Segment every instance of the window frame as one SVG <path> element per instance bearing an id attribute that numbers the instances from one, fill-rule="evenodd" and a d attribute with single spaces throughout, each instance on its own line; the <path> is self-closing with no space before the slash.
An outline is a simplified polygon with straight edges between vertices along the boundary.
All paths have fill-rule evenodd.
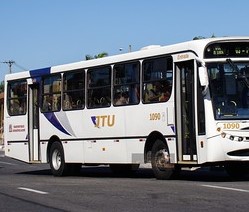
<path id="1" fill-rule="evenodd" d="M 164 56 L 159 56 L 151 58 L 145 58 L 142 62 L 142 103 L 145 104 L 150 104 L 166 102 L 170 99 L 172 95 L 173 75 L 173 59 L 171 55 L 162 55 Z M 157 78 L 146 79 L 145 74 L 145 65 L 146 63 L 152 61 L 159 60 L 161 59 L 165 59 L 166 61 L 166 66 L 164 71 L 165 71 L 166 76 L 162 78 L 161 79 Z M 151 100 L 145 95 L 149 95 L 149 91 L 151 91 L 155 97 L 157 99 L 158 97 L 158 100 Z M 158 87 L 159 87 L 158 90 L 161 90 L 157 95 L 153 92 L 153 86 Z M 170 76 L 171 80 L 168 80 L 168 74 L 172 75 Z M 164 90 L 165 95 L 162 95 L 162 90 Z M 151 73 L 155 73 L 157 72 L 151 71 Z M 148 91 L 149 88 L 150 90 Z"/>
<path id="2" fill-rule="evenodd" d="M 85 69 L 81 69 L 65 72 L 63 73 L 62 82 L 62 110 L 66 111 L 71 110 L 80 110 L 85 108 Z M 66 76 L 69 75 L 76 75 L 78 74 L 82 74 L 82 87 L 80 88 L 71 89 L 65 88 Z M 82 96 L 80 96 L 74 105 L 74 98 L 72 98 L 74 92 L 80 93 L 81 92 L 82 92 Z M 73 94 L 69 95 L 67 95 L 71 93 Z M 84 98 L 82 99 L 80 99 L 80 97 Z M 80 82 L 79 80 L 78 83 Z"/>
<path id="3" fill-rule="evenodd" d="M 139 60 L 135 61 L 128 61 L 114 64 L 113 69 L 113 106 L 115 107 L 132 105 L 136 105 L 140 103 L 140 70 L 141 64 Z M 135 75 L 130 78 L 126 77 L 133 72 L 130 71 L 128 73 L 126 70 L 129 70 L 129 67 L 125 67 L 130 65 L 131 66 L 135 65 L 137 66 Z M 117 77 L 117 68 L 123 66 L 123 73 L 120 72 L 119 74 L 123 74 L 124 77 Z M 122 82 L 121 78 L 124 78 L 124 81 Z M 126 91 L 121 89 L 123 88 L 122 87 L 126 89 Z M 135 78 L 134 82 L 131 78 Z M 120 92 L 116 91 L 120 88 Z M 119 79 L 119 82 L 117 82 L 117 79 Z M 133 96 L 132 97 L 132 98 L 129 97 Z"/>
<path id="4" fill-rule="evenodd" d="M 15 80 L 7 82 L 8 83 L 7 88 L 7 110 L 9 115 L 11 116 L 15 116 L 26 115 L 27 111 L 27 107 L 28 103 L 27 100 L 28 84 L 25 78 L 20 80 Z M 15 88 L 16 91 L 22 91 L 23 88 L 20 87 L 23 85 L 24 85 L 24 91 L 26 91 L 22 93 L 23 95 L 14 94 L 18 96 L 13 97 L 10 90 L 14 88 L 10 88 L 12 87 L 10 86 L 16 84 Z M 17 86 L 19 85 L 20 85 L 19 87 Z"/>
<path id="5" fill-rule="evenodd" d="M 104 66 L 89 68 L 87 71 L 87 94 L 86 96 L 87 104 L 86 104 L 88 109 L 100 108 L 104 108 L 112 106 L 111 105 L 112 91 L 111 93 L 112 87 L 112 68 L 109 64 Z M 107 73 L 108 78 L 94 77 L 94 81 L 92 76 L 90 75 L 94 73 L 94 72 L 98 75 L 102 75 L 104 74 L 100 72 L 105 70 L 109 72 L 108 75 Z M 107 79 L 108 83 L 103 82 Z M 106 96 L 104 92 L 108 93 L 107 94 Z M 96 78 L 98 80 L 95 82 Z"/>
<path id="6" fill-rule="evenodd" d="M 62 90 L 62 78 L 61 73 L 57 73 L 59 74 L 53 74 L 42 77 L 41 86 L 41 111 L 42 113 L 53 112 L 57 112 L 61 110 L 62 106 L 61 102 Z M 45 82 L 46 79 L 50 79 L 50 83 L 46 84 L 50 86 L 47 88 L 49 90 L 45 92 L 45 86 L 44 82 Z M 55 81 L 59 81 L 59 85 L 53 85 L 53 84 Z M 46 100 L 44 98 L 45 96 L 49 98 Z M 56 77 L 59 77 L 55 80 L 52 79 Z M 58 91 L 53 91 L 56 90 L 57 87 Z M 58 103 L 58 105 L 54 105 Z"/>

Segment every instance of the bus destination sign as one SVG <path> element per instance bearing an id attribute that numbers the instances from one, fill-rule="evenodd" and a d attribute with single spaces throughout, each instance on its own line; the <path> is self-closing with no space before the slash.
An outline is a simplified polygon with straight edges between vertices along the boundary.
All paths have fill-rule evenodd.
<path id="1" fill-rule="evenodd" d="M 249 57 L 249 42 L 225 42 L 221 43 L 213 43 L 206 47 L 204 54 L 204 57 L 207 58 L 212 58 L 231 57 Z"/>

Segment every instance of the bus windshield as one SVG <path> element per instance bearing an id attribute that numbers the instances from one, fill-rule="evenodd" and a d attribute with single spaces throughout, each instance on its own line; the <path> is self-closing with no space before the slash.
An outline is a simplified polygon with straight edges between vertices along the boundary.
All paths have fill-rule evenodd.
<path id="1" fill-rule="evenodd" d="M 227 59 L 227 61 L 222 63 L 221 62 L 211 63 L 207 64 L 208 74 L 209 75 L 210 93 L 213 105 L 215 119 L 249 119 L 249 63 L 243 62 L 234 62 L 230 59 Z"/>

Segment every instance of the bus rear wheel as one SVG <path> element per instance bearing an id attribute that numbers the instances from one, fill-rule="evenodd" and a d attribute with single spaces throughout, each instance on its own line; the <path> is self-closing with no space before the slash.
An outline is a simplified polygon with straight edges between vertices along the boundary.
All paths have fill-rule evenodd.
<path id="1" fill-rule="evenodd" d="M 167 180 L 171 178 L 173 176 L 174 172 L 174 165 L 172 164 L 170 164 L 170 156 L 168 148 L 166 144 L 161 140 L 156 140 L 152 148 L 152 152 L 151 159 L 152 169 L 156 178 L 160 180 Z"/>
<path id="2" fill-rule="evenodd" d="M 62 146 L 60 142 L 56 141 L 51 146 L 49 157 L 49 161 L 52 174 L 55 176 L 63 176 L 67 174 L 68 172 L 68 167 L 66 163 L 65 162 L 64 155 L 64 151 Z"/>

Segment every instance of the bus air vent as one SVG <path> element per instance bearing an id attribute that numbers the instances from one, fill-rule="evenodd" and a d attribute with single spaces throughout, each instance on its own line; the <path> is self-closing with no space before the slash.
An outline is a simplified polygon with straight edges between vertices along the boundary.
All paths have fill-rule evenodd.
<path id="1" fill-rule="evenodd" d="M 227 153 L 229 156 L 249 156 L 249 149 L 245 149 L 241 150 L 238 150 Z"/>

